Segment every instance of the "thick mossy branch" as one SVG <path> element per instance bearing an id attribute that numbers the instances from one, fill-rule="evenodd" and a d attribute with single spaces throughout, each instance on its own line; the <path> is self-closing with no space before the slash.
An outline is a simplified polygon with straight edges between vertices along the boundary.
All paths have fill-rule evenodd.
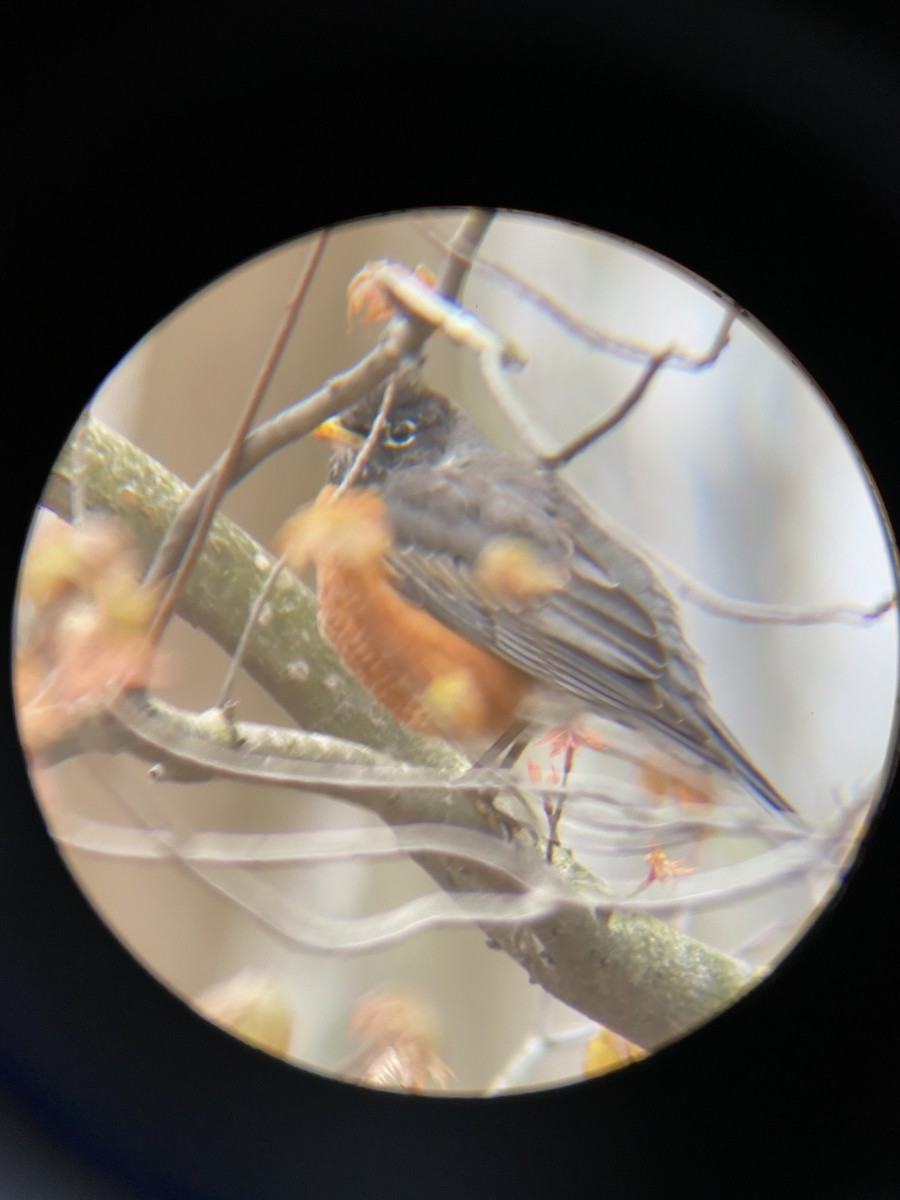
<path id="1" fill-rule="evenodd" d="M 281 572 L 265 607 L 265 620 L 257 623 L 248 640 L 243 662 L 246 669 L 301 727 L 376 746 L 403 760 L 458 770 L 464 760 L 441 743 L 411 734 L 370 698 L 317 632 L 314 595 L 286 569 Z M 67 447 L 54 467 L 43 502 L 65 519 L 70 519 L 76 459 L 78 484 L 85 508 L 115 517 L 127 527 L 143 560 L 148 563 L 190 489 L 152 457 L 98 420 L 90 419 Z M 203 630 L 230 655 L 235 649 L 251 608 L 274 563 L 273 557 L 223 514 L 218 515 L 180 603 L 178 613 L 191 624 Z"/>
<path id="2" fill-rule="evenodd" d="M 586 901 L 516 927 L 482 924 L 491 942 L 514 958 L 535 982 L 566 1003 L 644 1047 L 655 1048 L 697 1026 L 731 1002 L 755 980 L 747 965 L 684 935 L 649 914 L 594 908 Z M 398 759 L 442 769 L 457 777 L 467 764 L 451 747 L 410 734 L 381 710 L 347 672 L 317 632 L 314 596 L 286 572 L 270 598 L 266 619 L 251 635 L 244 660 L 246 668 L 304 729 L 321 731 L 374 748 Z M 152 458 L 96 420 L 88 422 L 79 436 L 77 476 L 84 506 L 122 519 L 133 535 L 141 553 L 148 562 L 188 489 Z M 229 519 L 219 515 L 180 602 L 179 612 L 231 653 L 272 563 L 271 557 Z M 433 788 L 388 790 L 363 788 L 351 798 L 394 826 L 425 820 L 496 832 L 496 819 L 466 790 Z M 489 865 L 427 854 L 416 860 L 447 892 L 506 890 Z M 141 745 L 136 729 L 125 730 L 120 748 L 165 763 L 167 738 L 175 761 L 182 747 L 211 738 L 209 722 L 188 720 L 188 729 L 174 723 L 167 734 L 156 714 L 154 730 L 165 735 L 159 746 Z M 226 730 L 208 746 L 213 773 L 237 775 L 253 756 L 253 736 L 232 740 Z M 55 465 L 44 502 L 66 519 L 71 516 L 75 452 L 70 444 Z M 553 866 L 574 890 L 595 893 L 603 886 L 562 851 Z M 543 854 L 532 840 L 531 852 Z"/>

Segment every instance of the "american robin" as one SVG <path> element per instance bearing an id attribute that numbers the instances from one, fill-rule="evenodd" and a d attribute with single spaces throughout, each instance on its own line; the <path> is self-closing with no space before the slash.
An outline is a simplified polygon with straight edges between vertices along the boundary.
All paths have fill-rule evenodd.
<path id="1" fill-rule="evenodd" d="M 312 552 L 316 565 L 320 627 L 339 655 L 374 696 L 410 727 L 426 733 L 497 738 L 519 718 L 552 712 L 592 712 L 645 733 L 654 742 L 737 779 L 776 811 L 795 811 L 753 764 L 713 707 L 701 675 L 699 660 L 682 633 L 675 601 L 645 559 L 605 531 L 575 490 L 559 475 L 494 446 L 456 405 L 409 373 L 398 377 L 391 406 L 378 438 L 356 463 L 383 403 L 385 385 L 315 431 L 334 445 L 329 481 L 316 506 L 334 505 L 332 517 Z"/>

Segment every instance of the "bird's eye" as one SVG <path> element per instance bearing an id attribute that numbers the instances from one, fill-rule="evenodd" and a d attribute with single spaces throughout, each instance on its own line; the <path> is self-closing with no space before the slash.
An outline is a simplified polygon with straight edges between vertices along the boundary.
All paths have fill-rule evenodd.
<path id="1" fill-rule="evenodd" d="M 385 434 L 383 441 L 386 446 L 393 448 L 400 448 L 411 444 L 415 437 L 417 427 L 416 422 L 410 419 L 404 419 L 394 423 Z"/>

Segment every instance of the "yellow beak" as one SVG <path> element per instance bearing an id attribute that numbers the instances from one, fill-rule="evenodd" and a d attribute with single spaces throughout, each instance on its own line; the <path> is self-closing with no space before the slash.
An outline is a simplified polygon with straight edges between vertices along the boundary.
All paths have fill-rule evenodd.
<path id="1" fill-rule="evenodd" d="M 339 417 L 332 417 L 323 422 L 311 432 L 314 437 L 355 448 L 361 446 L 364 440 L 362 436 L 346 428 L 342 423 Z"/>

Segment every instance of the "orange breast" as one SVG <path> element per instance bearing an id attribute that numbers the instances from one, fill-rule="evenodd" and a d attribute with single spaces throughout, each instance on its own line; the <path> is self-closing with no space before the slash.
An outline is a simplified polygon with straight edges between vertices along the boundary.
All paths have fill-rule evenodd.
<path id="1" fill-rule="evenodd" d="M 404 598 L 392 585 L 381 553 L 365 554 L 342 538 L 318 544 L 315 551 L 320 629 L 342 659 L 366 688 L 402 722 L 418 732 L 464 741 L 479 737 L 496 738 L 510 726 L 533 681 L 487 649 L 473 645 Z M 386 522 L 382 502 L 372 492 L 365 493 L 369 521 L 379 504 L 381 520 Z M 362 499 L 357 491 L 354 504 Z"/>

